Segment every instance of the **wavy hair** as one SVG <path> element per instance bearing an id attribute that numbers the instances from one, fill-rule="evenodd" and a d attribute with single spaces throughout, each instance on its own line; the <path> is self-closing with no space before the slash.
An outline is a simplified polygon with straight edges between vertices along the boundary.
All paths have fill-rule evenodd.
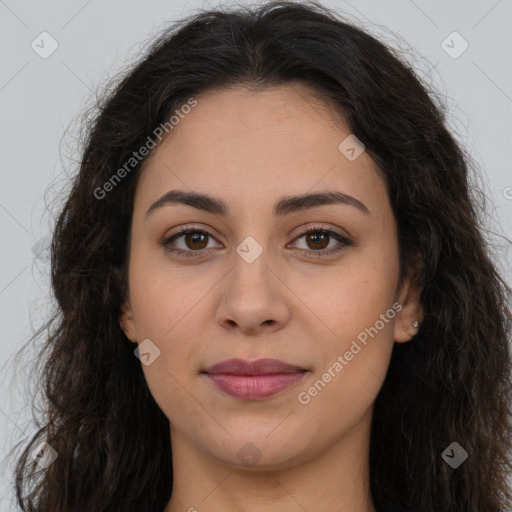
<path id="1" fill-rule="evenodd" d="M 510 505 L 512 497 L 506 481 L 511 469 L 511 290 L 500 275 L 483 221 L 485 197 L 473 179 L 474 163 L 446 126 L 446 108 L 402 56 L 366 31 L 319 4 L 275 0 L 258 6 L 202 10 L 182 19 L 157 34 L 142 57 L 112 81 L 86 118 L 79 168 L 53 229 L 51 251 L 51 286 L 57 304 L 53 315 L 35 335 L 46 334 L 38 356 L 41 403 L 45 404 L 37 432 L 17 458 L 15 481 L 17 502 L 24 512 L 79 512 L 162 511 L 172 491 L 172 459 L 168 421 L 150 393 L 134 350 L 118 323 L 120 307 L 126 296 L 129 233 L 137 180 L 147 156 L 142 159 L 104 194 L 98 192 L 112 177 L 188 99 L 207 91 L 241 84 L 255 89 L 297 82 L 309 85 L 365 145 L 386 185 L 397 224 L 401 277 L 415 268 L 425 319 L 412 342 L 394 345 L 389 370 L 375 403 L 370 442 L 371 494 L 378 512 L 497 512 Z M 35 447 L 45 440 L 58 454 L 58 458 L 42 471 L 31 456 Z M 462 465 L 452 470 L 441 454 L 454 441 L 470 455 Z"/>

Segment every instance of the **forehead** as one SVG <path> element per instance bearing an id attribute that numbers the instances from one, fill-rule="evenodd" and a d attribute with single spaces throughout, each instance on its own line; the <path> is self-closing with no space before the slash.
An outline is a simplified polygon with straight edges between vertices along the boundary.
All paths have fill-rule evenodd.
<path id="1" fill-rule="evenodd" d="M 147 202 L 171 188 L 189 189 L 225 198 L 227 202 L 236 202 L 253 207 L 252 201 L 267 203 L 270 198 L 334 188 L 364 200 L 368 207 L 386 200 L 386 190 L 372 158 L 364 151 L 352 162 L 340 151 L 339 146 L 350 134 L 350 129 L 335 112 L 333 107 L 319 99 L 309 87 L 301 84 L 291 84 L 254 90 L 242 86 L 208 92 L 196 97 L 197 105 L 181 118 L 170 134 L 154 151 L 145 163 L 138 187 L 138 200 Z"/>

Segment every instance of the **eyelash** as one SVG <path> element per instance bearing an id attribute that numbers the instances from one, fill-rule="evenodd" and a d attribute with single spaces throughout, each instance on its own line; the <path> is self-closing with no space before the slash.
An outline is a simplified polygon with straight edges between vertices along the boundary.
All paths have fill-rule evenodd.
<path id="1" fill-rule="evenodd" d="M 354 245 L 349 239 L 332 230 L 314 226 L 303 230 L 293 240 L 297 240 L 310 233 L 319 233 L 327 235 L 341 243 L 341 246 L 336 248 L 332 248 L 328 250 L 302 250 L 307 254 L 315 257 L 322 256 L 327 256 L 338 253 L 344 250 L 346 247 Z M 177 238 L 186 234 L 195 234 L 200 233 L 214 238 L 211 234 L 204 230 L 191 227 L 180 228 L 178 232 L 169 237 L 167 237 L 161 242 L 166 251 L 177 254 L 184 257 L 198 257 L 204 254 L 205 249 L 194 251 L 187 251 L 180 249 L 175 249 L 170 247 L 169 244 Z"/>

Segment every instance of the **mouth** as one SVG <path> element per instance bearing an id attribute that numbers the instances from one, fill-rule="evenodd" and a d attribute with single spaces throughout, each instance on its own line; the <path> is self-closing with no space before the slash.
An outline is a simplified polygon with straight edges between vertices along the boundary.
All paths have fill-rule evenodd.
<path id="1" fill-rule="evenodd" d="M 202 371 L 217 389 L 231 396 L 247 400 L 257 400 L 272 396 L 290 387 L 302 379 L 309 370 L 275 359 L 262 359 L 252 362 L 240 359 L 231 359 L 216 364 Z"/>

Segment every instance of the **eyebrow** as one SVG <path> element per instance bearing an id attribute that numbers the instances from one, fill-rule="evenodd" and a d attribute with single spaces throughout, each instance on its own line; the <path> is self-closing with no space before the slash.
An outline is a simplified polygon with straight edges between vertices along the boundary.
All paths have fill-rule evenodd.
<path id="1" fill-rule="evenodd" d="M 339 204 L 343 204 L 352 206 L 356 208 L 366 215 L 370 215 L 368 208 L 359 200 L 347 194 L 336 191 L 325 191 L 325 192 L 283 197 L 277 201 L 274 207 L 274 215 L 278 217 L 284 216 L 288 214 L 324 205 Z M 156 210 L 164 206 L 180 204 L 186 205 L 214 214 L 225 216 L 229 215 L 229 208 L 223 200 L 201 193 L 191 192 L 179 190 L 172 190 L 166 193 L 151 205 L 146 213 L 146 217 Z"/>

